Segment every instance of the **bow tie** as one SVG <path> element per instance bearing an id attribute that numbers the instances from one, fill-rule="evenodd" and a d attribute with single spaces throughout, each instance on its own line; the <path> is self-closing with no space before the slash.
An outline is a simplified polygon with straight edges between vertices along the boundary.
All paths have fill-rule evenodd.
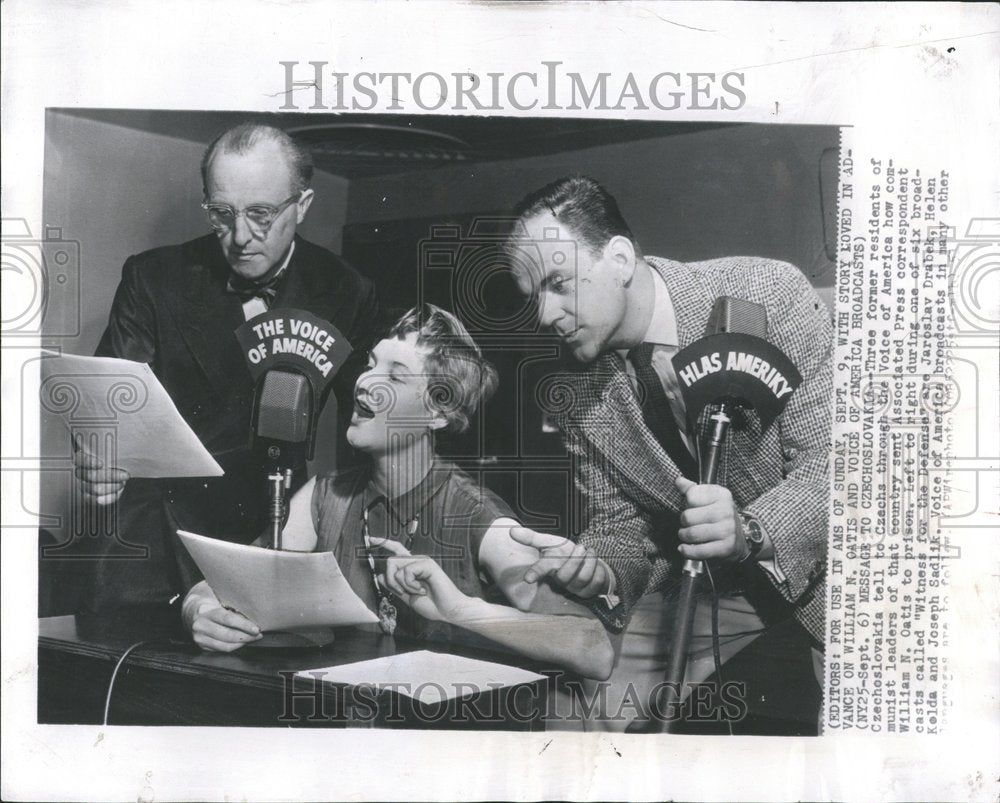
<path id="1" fill-rule="evenodd" d="M 269 309 L 275 298 L 281 282 L 287 271 L 283 270 L 269 280 L 262 283 L 256 283 L 233 274 L 229 276 L 226 288 L 227 293 L 235 295 L 244 303 L 254 298 L 261 298 Z"/>

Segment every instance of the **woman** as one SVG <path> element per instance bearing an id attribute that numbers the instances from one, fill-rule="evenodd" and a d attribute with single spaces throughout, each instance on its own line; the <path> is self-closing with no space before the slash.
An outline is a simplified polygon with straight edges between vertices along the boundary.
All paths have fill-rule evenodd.
<path id="1" fill-rule="evenodd" d="M 372 350 L 367 368 L 355 384 L 355 405 L 347 434 L 348 442 L 367 456 L 367 464 L 311 480 L 293 497 L 282 541 L 286 549 L 301 551 L 332 550 L 354 591 L 377 613 L 382 631 L 436 640 L 453 638 L 452 625 L 540 661 L 551 661 L 587 677 L 602 679 L 610 674 L 614 652 L 603 626 L 583 607 L 541 583 L 525 581 L 526 572 L 543 559 L 538 550 L 512 540 L 509 529 L 518 525 L 503 500 L 475 483 L 464 471 L 434 454 L 435 434 L 467 430 L 470 417 L 496 387 L 496 373 L 456 317 L 431 304 L 406 313 Z M 204 650 L 231 651 L 262 636 L 258 626 L 238 613 L 223 608 L 205 581 L 192 588 L 183 603 L 183 616 L 195 640 Z"/>

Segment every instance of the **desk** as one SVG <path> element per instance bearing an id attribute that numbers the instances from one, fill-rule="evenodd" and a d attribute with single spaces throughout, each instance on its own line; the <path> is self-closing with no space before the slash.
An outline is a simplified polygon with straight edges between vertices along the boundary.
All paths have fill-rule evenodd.
<path id="1" fill-rule="evenodd" d="M 334 643 L 324 647 L 296 648 L 245 648 L 229 654 L 203 652 L 193 644 L 178 619 L 177 610 L 155 610 L 92 619 L 70 616 L 39 619 L 38 722 L 49 724 L 101 724 L 108 685 L 115 665 L 128 647 L 140 641 L 149 642 L 131 652 L 116 676 L 108 724 L 432 728 L 523 730 L 542 730 L 547 688 L 544 680 L 466 696 L 440 704 L 423 705 L 405 695 L 293 676 L 299 670 L 339 665 L 423 649 L 446 651 L 441 646 L 349 628 L 337 629 Z M 511 664 L 512 656 L 448 647 L 447 651 L 485 660 Z"/>

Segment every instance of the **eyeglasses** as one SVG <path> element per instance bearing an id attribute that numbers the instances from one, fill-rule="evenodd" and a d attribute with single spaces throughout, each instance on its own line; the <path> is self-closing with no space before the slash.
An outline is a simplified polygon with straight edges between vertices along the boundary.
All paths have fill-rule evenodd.
<path id="1" fill-rule="evenodd" d="M 226 204 L 202 203 L 201 207 L 206 211 L 210 225 L 217 231 L 230 231 L 235 227 L 237 219 L 241 216 L 245 217 L 248 225 L 253 233 L 262 237 L 266 235 L 276 219 L 290 204 L 299 200 L 303 191 L 299 191 L 276 206 L 264 204 L 255 204 L 238 211 Z"/>

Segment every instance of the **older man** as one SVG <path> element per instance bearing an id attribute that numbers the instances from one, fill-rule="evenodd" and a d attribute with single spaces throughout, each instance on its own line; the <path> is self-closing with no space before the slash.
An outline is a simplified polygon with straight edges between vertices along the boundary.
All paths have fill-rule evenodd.
<path id="1" fill-rule="evenodd" d="M 610 629 L 625 632 L 609 698 L 592 701 L 601 727 L 624 728 L 635 713 L 640 719 L 654 714 L 655 686 L 663 681 L 676 611 L 669 601 L 683 559 L 711 560 L 720 595 L 722 660 L 731 657 L 771 623 L 794 618 L 804 627 L 818 650 L 824 637 L 824 588 L 827 523 L 832 331 L 828 315 L 804 276 L 791 265 L 757 258 L 728 258 L 688 265 L 642 254 L 614 199 L 592 179 L 577 177 L 557 181 L 528 196 L 517 208 L 518 224 L 509 244 L 514 277 L 523 294 L 537 299 L 540 322 L 555 332 L 585 369 L 566 378 L 574 384 L 574 404 L 556 419 L 577 462 L 577 484 L 586 497 L 588 521 L 576 544 L 524 529 L 513 532 L 517 540 L 542 548 L 544 556 L 529 573 L 535 581 L 545 577 L 591 603 Z M 723 460 L 724 485 L 697 485 L 696 427 L 690 431 L 671 356 L 705 334 L 714 298 L 733 296 L 763 305 L 768 314 L 768 339 L 789 356 L 804 378 L 781 417 L 763 432 L 753 412 L 731 433 Z M 707 679 L 713 666 L 709 604 L 698 605 L 687 680 Z"/>
<path id="2" fill-rule="evenodd" d="M 96 505 L 117 504 L 117 538 L 147 548 L 148 560 L 99 560 L 81 604 L 84 611 L 100 611 L 124 605 L 164 602 L 185 590 L 189 580 L 179 568 L 173 534 L 178 527 L 233 540 L 252 540 L 266 522 L 264 470 L 248 447 L 253 387 L 234 331 L 247 320 L 273 306 L 305 309 L 334 324 L 354 346 L 354 354 L 339 374 L 334 389 L 340 399 L 349 399 L 354 379 L 373 337 L 379 307 L 373 285 L 337 256 L 295 234 L 313 202 L 311 157 L 281 129 L 248 123 L 224 132 L 207 148 L 201 165 L 207 221 L 215 232 L 183 244 L 157 248 L 127 259 L 97 354 L 148 362 L 188 423 L 226 472 L 222 478 L 203 480 L 130 480 L 122 470 L 103 466 L 97 458 L 77 450 L 76 461 L 84 497 Z M 170 444 L 151 444 L 151 448 L 169 448 Z"/>

